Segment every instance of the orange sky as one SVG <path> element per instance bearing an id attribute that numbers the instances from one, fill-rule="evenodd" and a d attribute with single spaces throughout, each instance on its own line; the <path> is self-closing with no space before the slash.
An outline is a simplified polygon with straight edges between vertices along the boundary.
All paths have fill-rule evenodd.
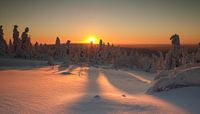
<path id="1" fill-rule="evenodd" d="M 142 0 L 138 1 L 126 0 L 123 1 L 119 0 L 84 0 L 86 1 L 79 0 L 75 1 L 71 0 L 36 0 L 32 1 L 20 0 L 16 1 L 2 0 L 0 10 L 1 19 L 0 22 L 4 27 L 5 38 L 7 41 L 12 38 L 12 33 L 13 25 L 17 24 L 21 34 L 25 27 L 30 27 L 30 32 L 32 43 L 37 41 L 43 43 L 54 43 L 58 35 L 63 43 L 70 39 L 74 43 L 84 43 L 90 34 L 97 36 L 98 39 L 102 39 L 106 42 L 110 42 L 116 44 L 170 44 L 170 36 L 176 33 L 180 35 L 182 44 L 197 44 L 200 40 L 200 6 L 200 1 L 175 0 L 177 1 L 170 0 L 166 1 L 167 0 Z"/>
<path id="2" fill-rule="evenodd" d="M 55 43 L 56 37 L 59 36 L 59 39 L 60 37 L 62 43 L 64 43 L 68 40 L 71 40 L 73 44 L 74 43 L 89 43 L 89 40 L 88 40 L 91 35 L 96 37 L 94 38 L 98 39 L 96 41 L 97 43 L 99 39 L 104 39 L 102 40 L 106 43 L 108 42 L 116 44 L 168 44 L 172 42 L 169 39 L 172 34 L 177 33 L 180 35 L 182 44 L 197 44 L 200 40 L 200 36 L 195 34 L 186 34 L 183 32 L 162 32 L 164 33 L 161 32 L 153 34 L 151 32 L 151 35 L 146 32 L 148 31 L 137 31 L 130 33 L 120 33 L 120 31 L 112 32 L 111 30 L 110 32 L 106 31 L 102 32 L 94 31 L 94 29 L 86 31 L 83 30 L 77 31 L 70 33 L 66 31 L 60 32 L 54 32 L 54 30 L 47 31 L 43 33 L 39 32 L 38 33 L 38 29 L 34 30 L 33 28 L 30 28 L 30 34 L 32 43 L 34 43 L 37 41 L 41 43 L 45 43 L 50 44 Z M 7 30 L 3 32 L 6 32 L 5 37 L 7 41 L 12 38 L 12 32 L 10 32 L 12 29 L 12 27 L 11 27 Z M 10 34 L 7 34 L 7 31 L 9 31 Z M 104 29 L 100 30 L 98 31 L 104 31 L 102 30 Z M 19 30 L 22 32 L 22 29 Z M 42 31 L 46 31 L 44 30 L 39 30 Z M 93 31 L 94 32 L 89 32 L 89 31 Z"/>

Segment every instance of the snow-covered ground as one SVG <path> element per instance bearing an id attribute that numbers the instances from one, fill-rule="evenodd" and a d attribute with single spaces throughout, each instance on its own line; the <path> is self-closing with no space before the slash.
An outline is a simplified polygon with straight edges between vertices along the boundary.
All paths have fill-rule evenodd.
<path id="1" fill-rule="evenodd" d="M 56 113 L 60 114 L 64 113 L 69 114 L 129 114 L 140 113 L 144 114 L 146 113 L 153 114 L 158 113 L 163 114 L 170 113 L 168 114 L 200 113 L 200 102 L 199 98 L 200 94 L 200 87 L 192 87 L 177 89 L 165 92 L 156 93 L 152 95 L 145 94 L 146 90 L 151 86 L 151 82 L 155 75 L 138 71 L 130 71 L 107 69 L 91 67 L 81 67 L 74 65 L 70 65 L 68 68 L 56 66 L 44 66 L 46 62 L 22 60 L 18 60 L 0 59 L 0 109 L 0 114 L 21 113 Z"/>

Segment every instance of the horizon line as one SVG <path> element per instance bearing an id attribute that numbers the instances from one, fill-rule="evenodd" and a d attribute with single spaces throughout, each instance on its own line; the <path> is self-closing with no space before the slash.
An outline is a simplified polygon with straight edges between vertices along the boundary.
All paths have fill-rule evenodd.
<path id="1" fill-rule="evenodd" d="M 169 43 L 159 43 L 161 44 L 157 43 L 139 43 L 133 44 L 135 43 L 129 44 L 116 44 L 112 43 L 109 45 L 113 45 L 112 44 L 116 46 L 123 45 L 172 45 Z M 183 43 L 180 45 L 198 45 L 198 43 Z M 91 43 L 80 43 L 82 42 L 78 43 L 77 42 L 73 43 L 70 44 L 82 44 L 87 45 Z M 56 43 L 50 43 L 47 45 L 53 45 Z M 100 45 L 97 43 L 93 43 L 93 45 Z M 48 44 L 46 43 L 41 43 L 37 42 L 40 44 Z M 59 43 L 62 44 L 66 44 L 64 43 Z M 107 45 L 107 44 L 108 43 L 104 44 Z"/>

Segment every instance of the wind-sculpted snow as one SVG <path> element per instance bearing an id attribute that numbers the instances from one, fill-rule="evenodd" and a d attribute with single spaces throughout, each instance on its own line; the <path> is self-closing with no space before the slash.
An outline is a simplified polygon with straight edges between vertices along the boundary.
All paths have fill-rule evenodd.
<path id="1" fill-rule="evenodd" d="M 143 78 L 132 73 L 128 72 L 127 71 L 128 74 L 143 82 L 146 83 L 150 84 L 152 82 L 150 80 Z"/>
<path id="2" fill-rule="evenodd" d="M 200 68 L 199 66 L 195 66 L 197 67 L 185 68 L 186 69 L 181 68 L 169 71 L 164 71 L 160 72 L 156 78 L 155 77 L 155 81 L 153 85 L 147 92 L 148 93 L 156 92 L 161 91 L 165 91 L 170 89 L 182 87 L 195 86 L 200 86 Z"/>

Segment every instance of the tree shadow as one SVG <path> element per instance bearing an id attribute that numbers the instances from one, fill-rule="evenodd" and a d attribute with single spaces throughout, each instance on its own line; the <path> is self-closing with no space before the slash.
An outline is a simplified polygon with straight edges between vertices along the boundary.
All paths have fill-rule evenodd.
<path id="1" fill-rule="evenodd" d="M 121 111 L 121 112 L 126 111 L 133 111 L 137 113 L 139 112 L 143 112 L 151 110 L 155 110 L 155 107 L 147 105 L 147 106 L 136 104 L 132 104 L 124 102 L 123 103 L 105 98 L 101 93 L 100 85 L 98 83 L 98 79 L 100 75 L 100 72 L 98 68 L 90 67 L 88 70 L 88 81 L 86 91 L 84 95 L 78 99 L 78 101 L 73 103 L 70 107 L 68 106 L 64 106 L 64 108 L 60 110 L 62 110 L 62 112 L 65 112 L 73 114 L 94 114 L 92 113 L 99 114 L 106 114 L 115 113 Z M 124 97 L 120 96 L 119 95 L 119 99 L 124 99 Z"/>
<path id="2" fill-rule="evenodd" d="M 153 93 L 152 95 L 161 99 L 165 99 L 164 100 L 176 105 L 177 106 L 178 106 L 188 111 L 193 114 L 199 114 L 200 110 L 199 108 L 200 104 L 200 98 L 199 100 L 200 92 L 200 87 L 185 87 L 183 88 L 178 88 L 173 90 L 160 92 L 156 93 Z"/>
<path id="3" fill-rule="evenodd" d="M 89 67 L 89 69 L 85 72 L 88 72 L 87 81 L 88 79 L 86 93 L 89 95 L 96 95 L 100 93 L 100 88 L 97 81 L 98 81 L 99 76 L 100 74 L 99 75 L 99 70 L 98 69 L 93 67 Z"/>
<path id="4" fill-rule="evenodd" d="M 101 69 L 101 71 L 108 80 L 112 85 L 120 90 L 130 94 L 134 94 L 145 93 L 148 88 L 149 88 L 149 84 L 139 81 L 133 77 L 126 73 L 118 71 L 111 69 L 106 69 L 108 70 Z"/>
<path id="5" fill-rule="evenodd" d="M 151 112 L 158 113 L 158 109 L 159 110 L 157 107 L 150 105 L 132 104 L 124 102 L 123 103 L 112 100 L 106 99 L 102 97 L 98 99 L 92 98 L 85 98 L 71 107 L 67 109 L 66 108 L 66 112 L 68 112 L 72 114 L 113 114 L 130 113 L 140 113 Z"/>
<path id="6" fill-rule="evenodd" d="M 90 110 L 92 109 L 88 109 L 88 107 L 93 106 L 94 101 L 92 100 L 99 100 L 94 98 L 95 95 L 99 95 L 100 91 L 100 89 L 97 83 L 97 82 L 99 75 L 99 71 L 97 69 L 93 68 L 90 67 L 87 72 L 88 72 L 87 79 L 87 84 L 86 88 L 85 93 L 79 100 L 69 107 L 64 107 L 63 112 L 68 112 L 73 114 L 84 113 L 86 111 Z"/>

